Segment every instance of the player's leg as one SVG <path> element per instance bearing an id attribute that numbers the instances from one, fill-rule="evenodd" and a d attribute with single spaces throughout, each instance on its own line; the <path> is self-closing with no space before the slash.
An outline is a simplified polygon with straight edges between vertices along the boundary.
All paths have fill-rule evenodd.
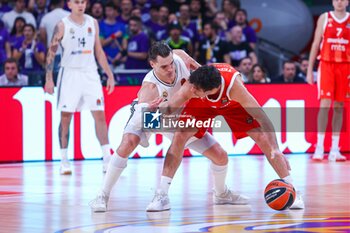
<path id="1" fill-rule="evenodd" d="M 91 112 L 95 122 L 95 129 L 96 135 L 100 143 L 103 154 L 103 172 L 106 172 L 108 164 L 112 154 L 113 154 L 113 151 L 110 146 L 108 138 L 108 130 L 105 117 L 105 113 L 102 109 L 97 111 L 93 111 Z"/>
<path id="2" fill-rule="evenodd" d="M 317 142 L 315 151 L 312 157 L 313 160 L 322 160 L 324 156 L 324 142 L 325 134 L 328 122 L 328 115 L 334 94 L 335 81 L 335 77 L 333 68 L 333 64 L 322 61 L 319 64 L 317 80 L 318 90 L 318 97 L 320 100 L 320 108 L 318 113 L 317 124 L 317 131 L 318 129 L 317 138 Z"/>
<path id="3" fill-rule="evenodd" d="M 248 204 L 249 198 L 245 196 L 231 190 L 227 188 L 226 181 L 228 162 L 228 156 L 226 152 L 215 139 L 211 134 L 205 132 L 205 135 L 200 139 L 193 137 L 190 139 L 190 143 L 186 146 L 190 149 L 194 150 L 202 154 L 211 160 L 210 169 L 213 176 L 214 189 L 213 198 L 214 204 Z"/>
<path id="4" fill-rule="evenodd" d="M 69 139 L 69 128 L 73 113 L 69 112 L 61 112 L 61 118 L 59 128 L 59 138 L 60 148 L 61 158 L 60 173 L 63 175 L 67 175 L 72 173 L 67 155 L 67 151 Z"/>
<path id="5" fill-rule="evenodd" d="M 170 187 L 173 178 L 177 170 L 181 163 L 185 146 L 188 139 L 192 137 L 196 133 L 192 131 L 180 131 L 175 133 L 173 137 L 172 142 L 166 154 L 165 160 L 163 166 L 163 170 L 160 182 L 153 199 L 146 209 L 147 212 L 156 212 L 168 210 L 170 209 L 170 202 L 168 196 L 168 191 Z"/>

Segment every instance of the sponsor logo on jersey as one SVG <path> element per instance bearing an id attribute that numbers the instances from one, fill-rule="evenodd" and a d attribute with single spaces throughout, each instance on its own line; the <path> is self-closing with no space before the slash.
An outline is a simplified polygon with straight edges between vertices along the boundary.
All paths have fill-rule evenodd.
<path id="1" fill-rule="evenodd" d="M 71 36 L 71 39 L 74 39 L 75 38 L 74 33 L 75 35 L 75 32 L 73 28 L 70 28 L 69 32 Z"/>
<path id="2" fill-rule="evenodd" d="M 92 28 L 90 27 L 88 27 L 87 32 L 88 30 L 88 35 L 91 36 L 92 36 Z"/>

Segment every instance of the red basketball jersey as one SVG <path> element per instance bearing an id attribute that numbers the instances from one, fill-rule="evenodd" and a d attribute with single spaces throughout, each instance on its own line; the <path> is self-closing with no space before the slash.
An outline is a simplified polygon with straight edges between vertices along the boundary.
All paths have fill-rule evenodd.
<path id="1" fill-rule="evenodd" d="M 320 60 L 330 62 L 344 63 L 350 62 L 350 15 L 348 12 L 343 19 L 340 20 L 336 18 L 332 12 L 327 13 L 326 21 L 324 26 L 323 39 L 321 45 L 320 56 Z"/>
<path id="2" fill-rule="evenodd" d="M 211 64 L 218 69 L 222 77 L 222 81 L 221 88 L 218 94 L 214 96 L 206 97 L 203 98 L 203 101 L 213 108 L 221 108 L 233 105 L 238 103 L 229 99 L 229 93 L 236 78 L 239 73 L 236 69 L 234 69 L 231 65 L 223 63 L 213 63 L 215 64 Z"/>

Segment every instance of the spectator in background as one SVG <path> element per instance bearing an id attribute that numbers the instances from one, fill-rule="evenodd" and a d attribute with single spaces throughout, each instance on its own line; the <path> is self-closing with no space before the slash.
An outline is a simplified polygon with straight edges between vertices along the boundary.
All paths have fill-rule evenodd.
<path id="1" fill-rule="evenodd" d="M 225 15 L 228 20 L 228 30 L 229 30 L 236 24 L 235 19 L 235 15 L 237 10 L 240 9 L 240 0 L 223 0 L 222 3 L 222 10 L 224 11 Z"/>
<path id="2" fill-rule="evenodd" d="M 251 83 L 252 81 L 250 74 L 253 65 L 252 64 L 252 59 L 250 57 L 246 57 L 242 59 L 241 59 L 237 68 L 237 69 L 241 74 L 243 83 Z"/>
<path id="3" fill-rule="evenodd" d="M 148 37 L 142 30 L 142 23 L 141 18 L 137 17 L 131 17 L 129 21 L 129 37 L 123 41 L 123 48 L 128 48 L 122 52 L 125 62 L 125 69 L 148 69 L 149 65 L 147 59 L 147 54 L 150 47 L 150 41 Z"/>
<path id="4" fill-rule="evenodd" d="M 255 48 L 257 41 L 257 39 L 256 34 L 253 28 L 249 26 L 247 18 L 247 13 L 245 9 L 238 9 L 235 16 L 235 20 L 237 25 L 241 27 L 243 31 L 243 35 L 242 40 L 244 42 L 248 42 L 252 49 L 256 49 Z"/>
<path id="5" fill-rule="evenodd" d="M 253 65 L 257 63 L 257 58 L 254 52 L 248 43 L 249 42 L 242 42 L 242 38 L 243 34 L 242 29 L 241 27 L 237 25 L 232 28 L 230 32 L 231 32 L 231 41 L 229 44 L 228 48 L 230 53 L 231 63 L 234 67 L 238 67 L 239 63 L 240 60 L 246 57 L 250 57 Z"/>
<path id="6" fill-rule="evenodd" d="M 11 47 L 9 41 L 10 36 L 8 32 L 0 20 L 0 63 L 3 64 L 5 60 L 11 57 Z"/>
<path id="7" fill-rule="evenodd" d="M 14 58 L 10 58 L 6 60 L 4 64 L 4 69 L 5 73 L 4 74 L 0 76 L 0 86 L 24 86 L 28 85 L 28 76 L 21 74 L 19 74 L 19 70 L 18 65 L 15 59 Z"/>
<path id="8" fill-rule="evenodd" d="M 95 1 L 97 2 L 93 2 L 90 9 L 90 15 L 95 18 L 98 22 L 102 21 L 104 18 L 104 4 L 100 1 Z"/>
<path id="9" fill-rule="evenodd" d="M 193 53 L 193 49 L 192 44 L 190 40 L 191 39 L 187 37 L 182 35 L 182 28 L 180 24 L 179 24 L 174 23 L 169 25 L 168 34 L 169 32 L 169 37 L 166 41 L 170 48 L 175 49 L 181 49 L 183 50 L 190 55 Z"/>
<path id="10" fill-rule="evenodd" d="M 214 16 L 214 17 L 213 21 L 219 26 L 218 35 L 221 39 L 228 41 L 232 40 L 231 39 L 230 33 L 228 29 L 228 20 L 225 15 L 223 11 L 218 11 Z"/>
<path id="11" fill-rule="evenodd" d="M 183 4 L 180 6 L 178 20 L 182 28 L 182 35 L 189 37 L 192 43 L 192 45 L 194 49 L 198 48 L 199 36 L 197 29 L 197 25 L 196 23 L 191 21 L 190 14 L 190 8 L 188 4 Z"/>
<path id="12" fill-rule="evenodd" d="M 296 76 L 296 66 L 295 62 L 291 61 L 285 61 L 283 65 L 283 71 L 282 75 L 278 76 L 275 80 L 272 81 L 275 83 L 306 83 L 305 80 L 302 79 Z"/>
<path id="13" fill-rule="evenodd" d="M 125 25 L 121 23 L 116 20 L 117 13 L 117 9 L 115 5 L 111 2 L 110 2 L 105 5 L 105 12 L 106 18 L 99 23 L 100 31 L 100 38 L 101 44 L 106 55 L 109 63 L 117 66 L 121 63 L 122 53 L 121 55 L 123 37 L 126 37 L 126 32 Z"/>
<path id="14" fill-rule="evenodd" d="M 36 21 L 33 15 L 25 10 L 25 0 L 16 0 L 15 3 L 15 7 L 12 11 L 8 12 L 3 15 L 2 20 L 4 22 L 6 29 L 7 27 L 8 32 L 11 32 L 14 25 L 15 19 L 19 16 L 23 17 L 27 23 L 32 24 L 36 29 Z"/>
<path id="15" fill-rule="evenodd" d="M 197 60 L 200 64 L 221 63 L 230 63 L 230 59 L 227 46 L 228 46 L 227 42 L 221 39 L 217 34 L 217 32 L 219 28 L 217 24 L 213 22 L 208 22 L 204 24 L 204 31 L 203 29 L 204 38 L 200 41 L 199 46 L 197 57 L 199 59 Z"/>
<path id="16" fill-rule="evenodd" d="M 141 13 L 141 18 L 142 22 L 148 22 L 146 21 L 150 20 L 150 11 L 151 5 L 148 0 L 135 0 L 135 3 L 134 8 L 140 9 Z M 155 6 L 157 5 L 152 5 Z"/>
<path id="17" fill-rule="evenodd" d="M 203 10 L 205 9 L 205 5 L 204 4 L 202 5 L 200 0 L 191 0 L 190 3 L 189 8 L 190 6 L 190 17 L 191 21 L 195 23 L 197 27 L 197 34 L 200 35 L 201 35 L 203 30 L 202 29 L 203 20 L 202 11 Z"/>
<path id="18" fill-rule="evenodd" d="M 158 22 L 161 28 L 162 26 L 162 29 L 157 32 L 156 37 L 156 38 L 158 41 L 163 40 L 166 38 L 167 38 L 167 31 L 169 19 L 169 8 L 166 6 L 160 6 L 159 11 L 159 20 Z"/>
<path id="19" fill-rule="evenodd" d="M 131 16 L 131 14 L 133 7 L 133 2 L 130 0 L 121 0 L 120 7 L 121 12 L 119 16 L 117 17 L 117 21 L 123 23 L 126 27 L 128 24 L 129 20 Z"/>
<path id="20" fill-rule="evenodd" d="M 2 0 L 0 4 L 0 19 L 2 18 L 3 14 L 12 10 L 12 8 L 10 5 L 9 7 L 8 0 Z"/>
<path id="21" fill-rule="evenodd" d="M 21 43 L 24 39 L 23 30 L 24 26 L 26 23 L 24 18 L 20 16 L 15 19 L 14 25 L 11 31 L 10 36 L 10 40 L 9 40 L 11 48 L 11 51 L 13 51 L 13 50 L 18 43 Z"/>
<path id="22" fill-rule="evenodd" d="M 162 35 L 166 30 L 166 26 L 162 25 L 160 25 L 160 8 L 157 6 L 152 6 L 150 9 L 149 14 L 150 12 L 150 19 L 146 22 L 144 24 L 151 32 L 152 30 L 152 39 L 159 41 L 162 39 Z"/>
<path id="23" fill-rule="evenodd" d="M 44 16 L 44 15 L 48 13 L 47 1 L 45 0 L 35 0 L 35 4 L 32 9 L 31 12 L 35 18 L 36 20 L 36 25 L 38 25 L 38 27 L 41 23 L 41 21 Z"/>
<path id="24" fill-rule="evenodd" d="M 300 63 L 297 76 L 302 79 L 306 81 L 307 74 L 307 70 L 309 65 L 309 61 L 307 57 L 303 57 L 300 61 Z"/>
<path id="25" fill-rule="evenodd" d="M 35 35 L 36 35 L 36 31 L 33 25 L 29 24 L 25 24 L 23 32 L 24 36 L 24 40 L 20 43 L 16 45 L 13 52 L 13 56 L 19 63 L 21 69 L 24 74 L 36 74 L 40 71 L 44 71 L 43 68 L 45 64 L 45 55 L 46 51 L 45 47 L 41 42 L 37 41 Z"/>
<path id="26" fill-rule="evenodd" d="M 271 79 L 267 77 L 267 73 L 264 67 L 258 64 L 255 64 L 252 68 L 250 74 L 251 78 L 250 79 L 252 83 L 271 83 Z"/>

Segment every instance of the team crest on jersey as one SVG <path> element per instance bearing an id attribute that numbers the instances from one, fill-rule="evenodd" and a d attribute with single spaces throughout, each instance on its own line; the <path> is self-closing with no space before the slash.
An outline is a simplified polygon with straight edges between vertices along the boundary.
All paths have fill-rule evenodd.
<path id="1" fill-rule="evenodd" d="M 163 99 L 164 98 L 167 98 L 168 96 L 168 94 L 165 90 L 162 94 Z"/>
<path id="2" fill-rule="evenodd" d="M 102 99 L 97 99 L 96 101 L 96 105 L 99 106 L 101 106 L 103 103 L 103 99 L 101 98 Z"/>
<path id="3" fill-rule="evenodd" d="M 221 103 L 224 104 L 226 104 L 228 102 L 228 98 L 226 97 L 225 97 L 221 99 Z"/>
<path id="4" fill-rule="evenodd" d="M 88 35 L 91 36 L 92 36 L 92 28 L 90 27 L 88 27 L 87 32 L 88 30 Z"/>
<path id="5" fill-rule="evenodd" d="M 73 28 L 70 28 L 69 32 L 71 36 L 71 40 L 72 39 L 76 38 L 74 36 L 75 32 Z"/>

